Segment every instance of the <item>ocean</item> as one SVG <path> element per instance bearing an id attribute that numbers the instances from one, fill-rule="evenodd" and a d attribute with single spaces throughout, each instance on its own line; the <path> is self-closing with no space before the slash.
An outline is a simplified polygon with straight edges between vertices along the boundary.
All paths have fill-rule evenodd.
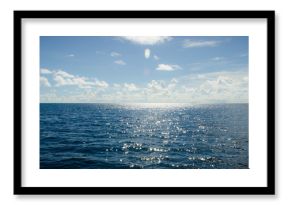
<path id="1" fill-rule="evenodd" d="M 245 169 L 249 169 L 248 142 L 248 104 L 228 104 L 198 105 L 161 103 L 111 104 L 99 103 L 95 104 L 49 103 L 40 103 L 40 169 L 47 169 Z"/>

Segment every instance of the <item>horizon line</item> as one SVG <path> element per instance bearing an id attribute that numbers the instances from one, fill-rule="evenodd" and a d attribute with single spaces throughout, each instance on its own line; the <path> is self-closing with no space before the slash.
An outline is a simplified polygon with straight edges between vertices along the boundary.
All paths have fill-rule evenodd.
<path id="1" fill-rule="evenodd" d="M 182 102 L 41 102 L 38 104 L 186 104 L 199 105 L 203 105 L 220 104 L 249 104 L 249 102 L 226 102 L 208 103 L 200 103 Z"/>

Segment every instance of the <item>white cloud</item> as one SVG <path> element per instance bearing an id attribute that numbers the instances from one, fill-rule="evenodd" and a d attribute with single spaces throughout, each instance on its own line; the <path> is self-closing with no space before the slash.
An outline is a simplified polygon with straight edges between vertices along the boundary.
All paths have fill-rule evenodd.
<path id="1" fill-rule="evenodd" d="M 197 91 L 199 92 L 198 94 L 206 96 L 208 96 L 211 98 L 223 99 L 226 94 L 231 90 L 230 86 L 233 87 L 234 87 L 231 82 L 232 81 L 227 81 L 224 76 L 218 76 L 217 79 L 212 80 L 208 80 L 199 86 Z"/>
<path id="2" fill-rule="evenodd" d="M 170 91 L 171 90 L 175 89 L 178 83 L 178 80 L 175 78 L 173 78 L 170 82 L 167 87 Z"/>
<path id="3" fill-rule="evenodd" d="M 120 57 L 122 55 L 120 53 L 113 51 L 113 53 L 112 51 L 110 55 L 113 57 Z"/>
<path id="4" fill-rule="evenodd" d="M 90 80 L 88 78 L 84 77 L 75 76 L 64 71 L 60 70 L 55 72 L 54 73 L 54 78 L 53 78 L 56 83 L 56 87 L 65 86 L 77 86 L 80 88 L 95 88 L 93 87 L 100 88 L 106 88 L 109 86 L 107 82 L 104 81 Z"/>
<path id="5" fill-rule="evenodd" d="M 73 54 L 68 54 L 67 57 L 75 57 L 75 55 Z"/>
<path id="6" fill-rule="evenodd" d="M 181 69 L 182 68 L 178 65 L 163 64 L 159 64 L 157 68 L 156 69 L 156 70 L 161 71 L 173 71 Z"/>
<path id="7" fill-rule="evenodd" d="M 176 83 L 174 84 L 178 83 L 178 80 L 175 78 L 173 78 L 171 81 L 171 83 Z"/>
<path id="8" fill-rule="evenodd" d="M 222 42 L 218 41 L 198 41 L 186 39 L 185 41 L 184 39 L 183 46 L 184 48 L 199 47 L 212 47 L 216 46 Z"/>
<path id="9" fill-rule="evenodd" d="M 90 88 L 95 85 L 95 83 L 90 81 L 86 81 L 88 80 L 84 77 L 75 77 L 71 80 L 73 81 L 73 85 L 77 85 L 78 86 L 81 88 Z"/>
<path id="10" fill-rule="evenodd" d="M 46 77 L 42 77 L 41 75 L 40 80 L 40 85 L 42 85 L 46 87 L 51 87 L 51 85 Z"/>
<path id="11" fill-rule="evenodd" d="M 175 77 L 168 80 L 151 80 L 145 84 L 128 82 L 124 83 L 115 83 L 111 86 L 105 81 L 73 75 L 61 70 L 56 71 L 51 71 L 54 82 L 56 87 L 44 93 L 41 93 L 41 97 L 42 101 L 57 102 L 109 102 L 113 103 L 132 102 L 151 102 L 160 103 L 162 102 L 204 104 L 215 103 L 243 103 L 248 102 L 248 71 L 240 71 L 232 72 L 228 71 L 205 73 L 195 73 L 179 77 Z M 51 85 L 47 78 L 40 76 L 40 85 L 50 87 Z M 52 90 L 56 90 L 58 94 L 58 89 L 62 89 L 66 93 L 63 95 L 57 95 L 49 96 Z M 74 87 L 60 88 L 63 86 L 76 86 Z"/>
<path id="12" fill-rule="evenodd" d="M 157 60 L 161 59 L 156 55 L 155 55 L 152 57 L 156 60 Z"/>
<path id="13" fill-rule="evenodd" d="M 159 93 L 163 91 L 164 91 L 164 82 L 155 80 L 153 80 L 149 82 L 147 86 L 148 88 L 147 92 L 148 91 L 152 93 Z"/>
<path id="14" fill-rule="evenodd" d="M 53 72 L 46 68 L 41 68 L 40 71 L 40 73 L 46 75 L 46 74 L 50 74 Z"/>
<path id="15" fill-rule="evenodd" d="M 205 75 L 201 74 L 198 74 L 197 77 L 199 79 L 205 79 L 206 78 Z"/>
<path id="16" fill-rule="evenodd" d="M 152 45 L 161 44 L 166 42 L 172 40 L 172 37 L 166 36 L 122 36 L 121 38 L 129 41 L 136 44 L 145 45 Z"/>
<path id="17" fill-rule="evenodd" d="M 73 75 L 61 70 L 59 70 L 55 72 L 55 75 L 64 77 L 65 78 L 74 78 L 74 75 Z"/>
<path id="18" fill-rule="evenodd" d="M 115 88 L 119 88 L 120 86 L 120 84 L 114 83 L 113 86 Z"/>
<path id="19" fill-rule="evenodd" d="M 146 94 L 146 99 L 150 102 L 175 102 L 179 100 L 178 91 L 178 80 L 174 78 L 171 81 L 155 80 L 150 81 L 147 85 L 147 86 L 144 90 L 145 96 Z"/>
<path id="20" fill-rule="evenodd" d="M 69 79 L 69 81 L 63 77 L 59 75 L 56 75 L 55 74 L 54 79 L 56 82 L 57 83 L 56 86 L 71 85 L 72 83 L 71 79 Z"/>
<path id="21" fill-rule="evenodd" d="M 122 60 L 117 60 L 113 62 L 116 64 L 121 65 L 126 65 L 126 63 Z"/>
<path id="22" fill-rule="evenodd" d="M 150 56 L 150 52 L 151 54 L 150 48 L 149 50 L 148 48 L 144 50 L 144 55 L 147 60 Z"/>
<path id="23" fill-rule="evenodd" d="M 137 91 L 138 90 L 137 86 L 133 83 L 125 83 L 124 86 L 128 91 Z"/>
<path id="24" fill-rule="evenodd" d="M 95 85 L 97 86 L 95 87 L 102 88 L 107 88 L 109 86 L 107 82 L 103 81 L 96 81 Z"/>
<path id="25" fill-rule="evenodd" d="M 190 92 L 191 89 L 192 101 L 193 102 L 201 104 L 203 103 L 226 102 L 248 102 L 248 83 L 247 79 L 248 72 L 217 72 L 215 73 L 207 73 L 200 75 L 201 74 L 193 75 L 189 76 L 182 79 L 183 84 L 187 84 L 184 86 L 184 90 Z"/>
<path id="26" fill-rule="evenodd" d="M 84 79 L 86 78 L 80 77 L 71 77 L 73 78 L 64 77 L 60 75 L 56 75 L 54 76 L 54 80 L 55 80 L 57 84 L 55 85 L 58 87 L 60 86 L 75 85 L 81 88 L 91 88 L 92 84 L 93 86 L 94 84 L 93 82 L 89 82 Z"/>

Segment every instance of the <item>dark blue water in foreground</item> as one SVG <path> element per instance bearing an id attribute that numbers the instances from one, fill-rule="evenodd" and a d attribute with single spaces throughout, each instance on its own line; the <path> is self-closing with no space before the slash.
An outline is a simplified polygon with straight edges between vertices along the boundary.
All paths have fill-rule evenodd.
<path id="1" fill-rule="evenodd" d="M 230 104 L 195 106 L 184 104 L 126 104 L 122 105 L 112 104 L 40 104 L 40 168 L 45 169 L 125 169 L 129 168 L 160 169 L 243 169 L 248 168 L 248 104 Z"/>

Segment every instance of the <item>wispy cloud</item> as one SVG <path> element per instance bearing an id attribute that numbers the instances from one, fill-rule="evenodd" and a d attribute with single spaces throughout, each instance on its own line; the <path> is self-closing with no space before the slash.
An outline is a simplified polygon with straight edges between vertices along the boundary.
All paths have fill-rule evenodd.
<path id="1" fill-rule="evenodd" d="M 220 61 L 226 59 L 223 57 L 215 57 L 210 60 L 216 61 Z"/>
<path id="2" fill-rule="evenodd" d="M 110 55 L 113 57 L 120 57 L 122 55 L 120 53 L 113 51 L 113 53 L 112 51 Z"/>
<path id="3" fill-rule="evenodd" d="M 144 55 L 146 59 L 150 58 L 150 52 L 151 54 L 150 48 L 149 50 L 148 48 L 144 50 Z"/>
<path id="4" fill-rule="evenodd" d="M 40 80 L 40 85 L 47 87 L 51 87 L 51 85 L 46 77 L 42 77 L 41 75 Z"/>
<path id="5" fill-rule="evenodd" d="M 161 44 L 166 42 L 172 40 L 172 37 L 166 36 L 122 36 L 121 39 L 124 39 L 133 43 L 141 45 L 152 45 Z"/>
<path id="6" fill-rule="evenodd" d="M 41 68 L 40 71 L 40 73 L 46 75 L 47 74 L 51 74 L 52 73 L 49 69 L 45 68 Z"/>
<path id="7" fill-rule="evenodd" d="M 156 70 L 161 71 L 172 71 L 179 70 L 182 68 L 178 65 L 164 64 L 159 64 L 157 68 L 156 69 Z"/>
<path id="8" fill-rule="evenodd" d="M 156 55 L 155 55 L 152 57 L 156 60 L 157 60 L 161 59 Z"/>
<path id="9" fill-rule="evenodd" d="M 115 64 L 122 65 L 127 65 L 125 64 L 127 63 L 122 60 L 118 60 L 114 61 Z"/>
<path id="10" fill-rule="evenodd" d="M 222 42 L 218 41 L 201 41 L 201 40 L 199 41 L 186 39 L 185 41 L 184 39 L 183 46 L 184 48 L 199 47 L 214 47 L 220 44 Z"/>
<path id="11" fill-rule="evenodd" d="M 243 53 L 238 56 L 240 57 L 247 57 L 248 55 L 248 53 Z"/>
<path id="12" fill-rule="evenodd" d="M 98 51 L 97 49 L 96 53 L 97 55 L 100 54 L 104 54 L 106 53 L 102 51 Z"/>
<path id="13" fill-rule="evenodd" d="M 64 77 L 65 78 L 74 78 L 75 76 L 64 71 L 60 70 L 56 71 L 55 70 L 55 75 Z"/>
<path id="14" fill-rule="evenodd" d="M 68 54 L 67 57 L 75 57 L 75 54 Z"/>

